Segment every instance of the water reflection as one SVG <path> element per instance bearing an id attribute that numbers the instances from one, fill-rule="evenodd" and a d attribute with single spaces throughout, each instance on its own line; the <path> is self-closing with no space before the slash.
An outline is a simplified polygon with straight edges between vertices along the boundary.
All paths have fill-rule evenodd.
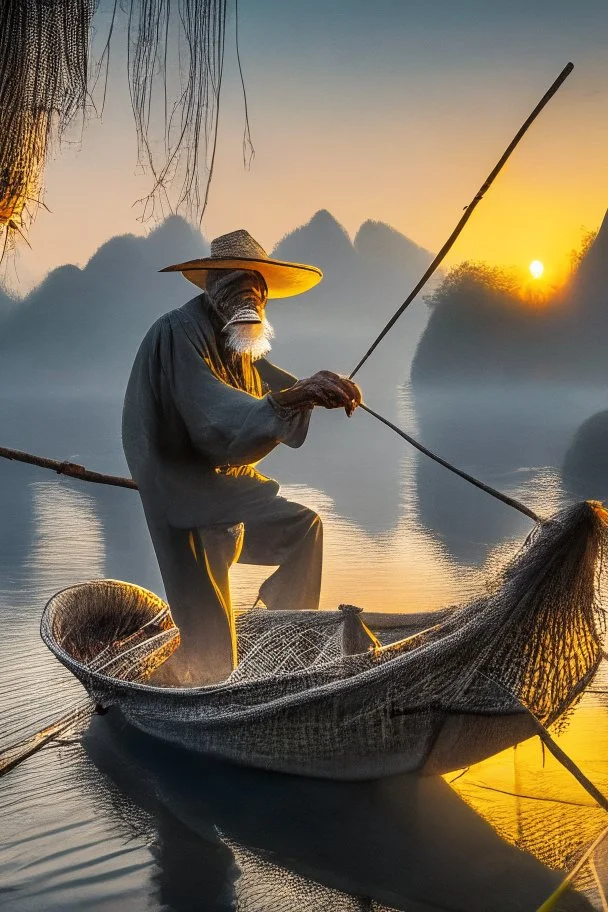
<path id="1" fill-rule="evenodd" d="M 487 389 L 457 386 L 453 390 L 407 389 L 407 396 L 415 400 L 417 424 L 411 431 L 430 448 L 452 463 L 500 490 L 514 496 L 543 516 L 550 515 L 566 503 L 580 499 L 580 492 L 569 492 L 564 486 L 560 471 L 566 451 L 577 428 L 584 419 L 595 412 L 604 398 L 603 390 L 571 387 L 516 387 Z M 453 555 L 464 563 L 479 562 L 493 545 L 505 538 L 523 537 L 530 528 L 528 520 L 452 475 L 422 456 L 417 456 L 415 473 L 420 520 L 444 541 Z M 586 486 L 585 495 L 601 499 L 602 492 Z"/>
<path id="2" fill-rule="evenodd" d="M 267 773 L 211 762 L 155 741 L 127 727 L 114 712 L 95 720 L 85 738 L 85 747 L 95 766 L 113 781 L 121 791 L 153 817 L 159 903 L 176 912 L 201 908 L 199 889 L 203 889 L 208 911 L 230 909 L 290 912 L 301 909 L 353 909 L 462 910 L 481 912 L 536 908 L 560 881 L 559 875 L 505 842 L 441 780 L 406 776 L 366 783 L 337 783 Z M 590 909 L 583 897 L 573 895 L 564 901 L 563 909 Z M 195 854 L 199 860 L 198 872 L 191 882 L 190 865 Z M 98 780 L 92 778 L 92 788 L 98 789 Z"/>
<path id="3" fill-rule="evenodd" d="M 0 665 L 0 683 L 3 696 L 0 700 L 1 717 L 0 747 L 10 744 L 31 731 L 33 723 L 45 724 L 55 718 L 59 708 L 81 697 L 81 689 L 57 663 L 48 661 L 48 651 L 39 638 L 40 610 L 55 591 L 73 583 L 104 575 L 104 542 L 102 525 L 95 512 L 93 500 L 82 490 L 76 491 L 57 481 L 32 481 L 29 485 L 21 478 L 21 489 L 27 495 L 12 503 L 15 513 L 4 514 L 6 526 L 12 530 L 13 547 L 9 553 L 13 565 L 8 579 L 2 566 L 3 583 L 13 583 L 3 590 L 0 602 L 0 620 L 10 642 L 10 661 Z M 26 504 L 32 514 L 25 511 Z"/>
<path id="4" fill-rule="evenodd" d="M 323 519 L 325 531 L 324 546 L 324 568 L 321 607 L 334 609 L 341 603 L 357 604 L 370 611 L 390 611 L 403 612 L 435 609 L 466 597 L 478 582 L 478 573 L 473 569 L 463 572 L 450 556 L 448 551 L 424 527 L 417 524 L 414 516 L 404 517 L 391 529 L 372 535 L 340 515 L 333 500 L 320 491 L 304 485 L 283 485 L 282 491 L 286 497 L 302 502 L 316 510 Z M 268 573 L 268 569 L 238 565 L 232 569 L 233 588 L 236 606 L 248 607 L 261 581 Z"/>
<path id="5" fill-rule="evenodd" d="M 550 754 L 546 753 L 539 739 L 532 739 L 470 768 L 458 778 L 452 775 L 446 777 L 461 797 L 490 822 L 499 835 L 552 868 L 570 869 L 587 848 L 606 827 L 606 814 L 566 769 Z M 569 720 L 562 720 L 562 730 L 558 737 L 559 744 L 592 781 L 606 794 L 608 787 L 608 711 L 605 695 L 608 691 L 608 670 L 604 662 L 596 679 Z M 585 891 L 600 909 L 605 908 L 593 876 L 593 867 L 586 864 L 576 882 L 578 888 Z M 604 891 L 608 890 L 608 845 L 604 842 L 593 859 Z"/>
<path id="6" fill-rule="evenodd" d="M 50 597 L 58 583 L 67 586 L 85 579 L 103 576 L 105 553 L 103 527 L 89 492 L 50 481 L 32 483 L 32 495 L 33 521 L 36 532 L 30 559 L 24 565 L 29 574 L 33 589 L 39 602 Z"/>
<path id="7" fill-rule="evenodd" d="M 2 909 L 35 912 L 89 908 L 140 912 L 144 908 L 262 911 L 299 908 L 342 909 L 468 910 L 535 909 L 605 822 L 578 786 L 531 742 L 477 765 L 454 783 L 400 779 L 356 785 L 324 783 L 222 767 L 184 756 L 146 738 L 113 729 L 114 721 L 94 719 L 84 756 L 78 743 L 47 749 L 1 781 L 5 852 L 0 864 Z M 369 610 L 406 611 L 432 608 L 465 599 L 497 564 L 502 564 L 530 529 L 530 522 L 427 462 L 369 416 L 343 417 L 319 414 L 305 448 L 275 452 L 263 465 L 284 482 L 283 493 L 319 510 L 326 524 L 326 550 L 323 607 L 351 601 Z M 82 485 L 27 466 L 0 464 L 3 521 L 0 525 L 0 620 L 9 642 L 10 662 L 0 663 L 0 710 L 3 740 L 52 716 L 80 695 L 79 684 L 44 650 L 37 632 L 42 605 L 51 593 L 79 579 L 106 576 L 131 580 L 162 594 L 162 585 L 137 496 L 126 490 Z M 425 401 L 406 387 L 398 403 L 376 388 L 370 402 L 446 457 L 546 514 L 572 499 L 558 472 L 570 428 L 584 417 L 575 402 L 545 411 L 546 428 L 539 432 L 540 398 L 526 410 L 516 397 L 482 408 L 460 391 Z M 0 403 L 5 443 L 120 474 L 126 471 L 119 441 L 120 404 L 114 400 Z M 608 792 L 608 722 L 603 694 L 589 694 L 573 715 L 561 742 L 599 787 Z M 236 603 L 247 606 L 265 569 L 238 566 L 232 575 Z M 571 896 L 565 909 L 591 908 L 581 896 Z M 576 886 L 593 889 L 588 869 Z M 263 906 L 265 894 L 273 897 L 274 906 Z"/>

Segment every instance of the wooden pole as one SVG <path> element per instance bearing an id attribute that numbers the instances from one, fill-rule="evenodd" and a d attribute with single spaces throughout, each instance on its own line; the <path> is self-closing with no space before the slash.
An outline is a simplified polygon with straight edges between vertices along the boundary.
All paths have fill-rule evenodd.
<path id="1" fill-rule="evenodd" d="M 82 465 L 38 456 L 23 451 L 0 447 L 0 457 L 53 470 L 57 473 L 85 481 L 138 490 L 137 484 L 130 478 L 105 474 L 88 470 Z M 359 407 L 390 428 L 417 449 L 438 463 L 470 483 L 537 522 L 541 522 L 542 518 L 522 503 L 502 493 L 449 463 L 429 450 L 391 422 L 362 403 Z"/>
<path id="2" fill-rule="evenodd" d="M 495 166 L 481 186 L 474 198 L 467 206 L 456 227 L 419 281 L 403 303 L 382 330 L 364 355 L 350 374 L 350 379 L 354 377 L 395 323 L 431 277 L 445 257 L 466 225 L 476 207 L 492 184 L 514 150 L 529 128 L 572 71 L 574 67 L 573 63 L 569 62 L 536 106 L 519 130 Z"/>
<path id="3" fill-rule="evenodd" d="M 534 511 L 515 499 L 495 489 L 449 463 L 445 460 L 425 447 L 390 421 L 374 411 L 365 404 L 361 403 L 359 407 L 390 428 L 414 447 L 433 460 L 466 481 L 528 517 L 538 523 L 544 521 Z"/>
<path id="4" fill-rule="evenodd" d="M 485 679 L 498 687 L 511 697 L 515 704 L 524 709 L 534 722 L 538 736 L 557 760 L 568 770 L 602 809 L 608 811 L 608 799 L 585 775 L 582 771 L 554 740 L 546 728 L 529 708 L 507 687 L 501 682 L 482 673 L 478 672 Z"/>
<path id="5" fill-rule="evenodd" d="M 137 484 L 129 478 L 100 473 L 88 470 L 83 466 L 72 462 L 60 461 L 27 453 L 23 451 L 8 448 L 0 447 L 0 457 L 53 470 L 57 473 L 87 481 L 137 490 Z"/>
<path id="6" fill-rule="evenodd" d="M 536 724 L 537 732 L 539 737 L 553 755 L 574 777 L 579 783 L 597 803 L 601 807 L 608 812 L 608 800 L 604 794 L 588 779 L 582 771 L 553 739 L 545 727 L 531 712 Z"/>
<path id="7" fill-rule="evenodd" d="M 14 744 L 0 752 L 0 778 L 50 742 L 55 741 L 62 735 L 77 725 L 85 722 L 95 709 L 92 700 L 87 701 L 75 707 L 43 729 L 20 742 Z"/>

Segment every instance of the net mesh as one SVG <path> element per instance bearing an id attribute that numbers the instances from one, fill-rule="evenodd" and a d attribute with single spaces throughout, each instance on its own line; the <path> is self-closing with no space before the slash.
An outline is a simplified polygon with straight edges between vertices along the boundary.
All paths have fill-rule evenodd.
<path id="1" fill-rule="evenodd" d="M 98 676 L 53 643 L 61 629 L 79 622 L 71 603 L 80 598 L 76 589 L 54 599 L 46 613 L 47 643 L 104 706 L 118 703 L 129 719 L 146 730 L 188 747 L 270 768 L 350 778 L 424 768 L 429 773 L 461 768 L 536 733 L 525 707 L 547 726 L 574 705 L 595 673 L 603 655 L 604 616 L 600 600 L 600 580 L 607 535 L 606 514 L 598 505 L 586 502 L 570 508 L 539 526 L 485 594 L 466 605 L 441 613 L 438 623 L 412 636 L 352 654 L 345 648 L 347 625 L 354 622 L 348 612 L 306 614 L 257 610 L 238 618 L 239 665 L 228 681 L 202 688 L 163 688 L 138 685 Z M 104 602 L 103 581 L 89 584 L 87 599 Z M 89 609 L 79 608 L 83 621 Z"/>
<path id="2" fill-rule="evenodd" d="M 296 619 L 288 612 L 269 612 L 263 609 L 255 609 L 238 617 L 236 624 L 238 656 L 238 664 L 228 679 L 228 683 L 234 683 L 302 671 L 340 661 L 344 654 L 343 641 L 343 616 L 333 612 L 324 617 L 316 612 L 299 612 Z"/>
<path id="3" fill-rule="evenodd" d="M 60 136 L 79 110 L 83 110 L 87 94 L 89 30 L 94 5 L 93 0 L 6 0 L 2 8 L 2 27 L 0 31 L 0 116 L 2 120 L 0 135 L 0 228 L 6 228 L 5 245 L 10 232 L 21 232 L 36 208 L 41 190 L 42 169 L 53 139 Z"/>
<path id="4" fill-rule="evenodd" d="M 44 165 L 52 151 L 76 116 L 103 109 L 112 42 L 119 30 L 126 32 L 128 81 L 136 132 L 139 163 L 153 178 L 149 193 L 141 201 L 143 219 L 178 211 L 200 220 L 205 208 L 214 165 L 223 67 L 227 8 L 226 0 L 114 0 L 107 24 L 100 21 L 97 39 L 102 49 L 98 60 L 91 65 L 91 25 L 100 0 L 3 0 L 0 36 L 0 221 L 0 257 L 32 221 L 41 198 Z M 244 157 L 253 155 L 245 103 Z M 99 85 L 103 86 L 103 97 L 93 100 Z"/>

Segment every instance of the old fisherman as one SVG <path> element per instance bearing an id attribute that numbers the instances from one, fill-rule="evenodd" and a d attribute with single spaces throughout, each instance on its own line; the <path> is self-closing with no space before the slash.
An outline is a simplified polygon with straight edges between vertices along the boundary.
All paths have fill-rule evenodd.
<path id="1" fill-rule="evenodd" d="M 277 567 L 260 588 L 258 600 L 270 610 L 318 608 L 322 562 L 322 525 L 314 511 L 279 496 L 279 484 L 257 472 L 254 465 L 281 443 L 298 448 L 306 438 L 312 407 L 344 408 L 349 416 L 362 399 L 356 383 L 325 370 L 301 381 L 266 360 L 273 332 L 265 313 L 268 299 L 292 296 L 309 290 L 323 278 L 320 270 L 312 266 L 273 260 L 244 229 L 214 239 L 210 256 L 171 266 L 162 271 L 178 271 L 204 291 L 180 308 L 163 315 L 148 331 L 136 356 L 126 392 L 123 415 L 123 444 L 131 474 L 137 483 L 172 613 L 181 633 L 181 647 L 161 670 L 168 682 L 205 683 L 225 679 L 236 663 L 236 650 L 228 574 L 232 561 Z"/>

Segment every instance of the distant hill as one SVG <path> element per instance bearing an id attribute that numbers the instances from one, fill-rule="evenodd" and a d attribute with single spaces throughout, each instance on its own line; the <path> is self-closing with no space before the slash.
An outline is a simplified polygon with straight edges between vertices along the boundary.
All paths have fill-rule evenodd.
<path id="1" fill-rule="evenodd" d="M 271 254 L 277 258 L 318 264 L 324 271 L 324 279 L 317 287 L 300 298 L 270 303 L 269 316 L 277 330 L 276 357 L 301 376 L 323 367 L 349 373 L 433 258 L 431 254 L 385 223 L 368 221 L 362 225 L 352 243 L 344 229 L 330 213 L 322 209 L 310 221 L 283 238 Z M 368 396 L 395 386 L 408 378 L 411 359 L 428 317 L 427 306 L 419 299 L 395 328 L 357 378 Z"/>
<path id="2" fill-rule="evenodd" d="M 327 210 L 319 210 L 306 224 L 295 229 L 283 237 L 271 253 L 278 259 L 314 264 L 323 270 L 325 277 L 325 284 L 334 282 L 336 278 L 347 270 L 358 268 L 356 252 L 345 229 Z"/>
<path id="3" fill-rule="evenodd" d="M 68 264 L 52 271 L 36 289 L 10 310 L 0 324 L 0 379 L 6 387 L 16 391 L 122 394 L 136 349 L 149 326 L 160 314 L 182 304 L 198 292 L 179 275 L 158 275 L 158 269 L 173 262 L 209 254 L 201 234 L 181 219 L 173 216 L 146 237 L 118 236 L 108 240 L 82 269 Z M 283 238 L 272 254 L 278 258 L 318 264 L 325 271 L 325 279 L 317 288 L 300 298 L 270 302 L 268 313 L 277 330 L 276 360 L 300 375 L 322 368 L 349 371 L 430 260 L 432 255 L 387 225 L 368 221 L 361 227 L 354 244 L 335 218 L 324 210 Z M 396 385 L 406 377 L 414 349 L 426 319 L 426 306 L 419 302 L 367 370 L 366 384 Z"/>
<path id="4" fill-rule="evenodd" d="M 160 314 L 182 303 L 188 296 L 169 275 L 158 276 L 158 269 L 177 260 L 206 255 L 207 249 L 201 235 L 180 218 L 172 217 L 145 238 L 128 235 L 115 237 L 103 244 L 83 269 L 70 264 L 57 268 L 21 302 L 12 308 L 0 325 L 0 379 L 5 387 L 20 393 L 38 390 L 61 393 L 96 392 L 113 395 L 123 391 L 134 355 L 146 330 Z"/>
<path id="5" fill-rule="evenodd" d="M 440 384 L 458 382 L 501 384 L 508 382 L 555 382 L 564 380 L 607 384 L 608 368 L 605 355 L 605 341 L 608 331 L 608 214 L 594 241 L 586 252 L 567 286 L 542 305 L 529 301 L 526 305 L 518 288 L 509 286 L 507 275 L 479 264 L 466 264 L 448 276 L 433 297 L 428 324 L 417 349 L 412 368 L 412 379 L 417 384 Z"/>
<path id="6" fill-rule="evenodd" d="M 563 478 L 569 486 L 581 496 L 593 498 L 608 498 L 608 409 L 597 413 L 584 422 L 577 431 L 566 454 L 562 470 Z"/>
<path id="7" fill-rule="evenodd" d="M 606 313 L 606 284 L 608 280 L 608 211 L 607 211 L 596 237 L 590 246 L 580 264 L 572 284 L 572 292 L 574 296 L 585 300 L 590 311 L 597 310 Z"/>
<path id="8" fill-rule="evenodd" d="M 360 226 L 353 243 L 355 251 L 358 253 L 365 268 L 372 274 L 372 278 L 382 282 L 393 277 L 399 282 L 398 292 L 404 299 L 409 291 L 405 284 L 415 275 L 418 279 L 427 268 L 431 260 L 429 251 L 416 244 L 404 235 L 388 225 L 378 221 L 368 220 Z"/>

